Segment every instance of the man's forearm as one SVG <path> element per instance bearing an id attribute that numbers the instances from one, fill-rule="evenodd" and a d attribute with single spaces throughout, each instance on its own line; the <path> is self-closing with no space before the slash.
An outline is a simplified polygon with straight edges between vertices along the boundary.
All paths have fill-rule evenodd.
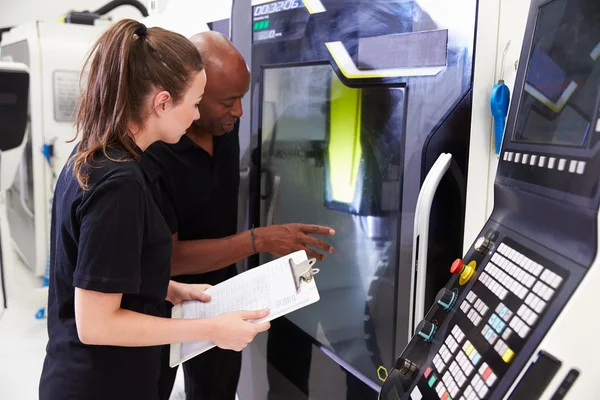
<path id="1" fill-rule="evenodd" d="M 238 234 L 219 239 L 207 239 L 201 240 L 179 241 L 176 235 L 173 236 L 173 249 L 171 267 L 171 275 L 174 276 L 188 274 L 199 274 L 208 272 L 218 270 L 240 261 L 254 254 L 250 230 Z M 255 246 L 260 246 L 259 231 L 264 228 L 256 228 L 256 233 Z"/>

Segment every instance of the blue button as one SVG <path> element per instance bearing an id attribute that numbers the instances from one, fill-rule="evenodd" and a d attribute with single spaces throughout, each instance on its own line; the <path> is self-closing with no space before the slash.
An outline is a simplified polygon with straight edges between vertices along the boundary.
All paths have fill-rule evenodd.
<path id="1" fill-rule="evenodd" d="M 491 328 L 485 335 L 485 339 L 489 341 L 489 340 L 494 332 Z"/>
<path id="2" fill-rule="evenodd" d="M 478 353 L 473 357 L 472 362 L 473 365 L 477 365 L 479 362 L 481 358 L 481 355 Z"/>
<path id="3" fill-rule="evenodd" d="M 498 317 L 495 313 L 493 314 L 492 315 L 489 320 L 490 325 L 493 327 L 495 326 L 497 319 L 498 321 Z"/>
<path id="4" fill-rule="evenodd" d="M 494 328 L 498 334 L 502 334 L 506 327 L 506 325 L 503 321 L 499 320 L 498 319 L 498 323 L 496 327 Z"/>
<path id="5" fill-rule="evenodd" d="M 504 317 L 507 313 L 508 312 L 508 308 L 505 306 L 503 306 L 503 307 L 499 313 L 500 317 L 503 318 L 504 318 Z"/>

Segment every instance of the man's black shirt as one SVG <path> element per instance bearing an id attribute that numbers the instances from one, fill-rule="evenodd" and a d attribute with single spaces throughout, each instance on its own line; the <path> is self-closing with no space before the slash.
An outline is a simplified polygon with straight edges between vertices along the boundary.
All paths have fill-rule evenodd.
<path id="1" fill-rule="evenodd" d="M 173 233 L 177 232 L 179 241 L 223 238 L 237 233 L 237 227 L 239 176 L 239 149 L 238 123 L 232 132 L 214 138 L 213 156 L 196 144 L 185 134 L 177 144 L 171 145 L 160 142 L 153 144 L 146 152 L 160 172 L 162 185 L 165 196 L 165 217 Z M 202 274 L 177 276 L 172 279 L 186 283 L 206 283 L 214 285 L 230 278 L 236 274 L 235 264 L 223 269 Z"/>

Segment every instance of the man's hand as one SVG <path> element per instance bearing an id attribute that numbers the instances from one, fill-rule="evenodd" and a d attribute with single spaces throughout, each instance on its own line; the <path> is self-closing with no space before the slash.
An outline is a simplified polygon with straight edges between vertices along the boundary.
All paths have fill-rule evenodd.
<path id="1" fill-rule="evenodd" d="M 167 298 L 166 300 L 170 302 L 174 305 L 176 305 L 184 301 L 193 300 L 198 300 L 204 302 L 209 302 L 212 297 L 203 292 L 212 285 L 204 284 L 185 284 L 174 281 L 170 281 L 169 284 Z"/>
<path id="2" fill-rule="evenodd" d="M 256 241 L 256 247 L 258 252 L 267 252 L 279 257 L 301 250 L 305 250 L 307 254 L 308 258 L 315 258 L 321 261 L 325 259 L 325 255 L 318 252 L 308 247 L 309 246 L 313 247 L 328 253 L 333 253 L 333 247 L 321 240 L 308 235 L 319 235 L 332 236 L 336 233 L 332 228 L 316 225 L 294 224 L 286 224 L 282 225 L 274 225 L 262 228 L 255 229 Z"/>

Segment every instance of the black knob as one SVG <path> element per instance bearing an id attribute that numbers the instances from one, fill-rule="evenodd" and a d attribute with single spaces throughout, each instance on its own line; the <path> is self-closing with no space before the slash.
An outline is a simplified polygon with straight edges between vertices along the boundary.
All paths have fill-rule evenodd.
<path id="1" fill-rule="evenodd" d="M 489 251 L 491 245 L 491 241 L 488 238 L 484 237 L 480 237 L 475 241 L 474 245 L 474 249 L 479 253 L 484 254 Z"/>
<path id="2" fill-rule="evenodd" d="M 431 322 L 426 320 L 422 320 L 419 324 L 417 328 L 417 334 L 423 338 L 426 342 L 431 342 L 437 330 L 437 326 Z"/>
<path id="3" fill-rule="evenodd" d="M 457 296 L 456 292 L 450 290 L 443 287 L 438 293 L 436 298 L 436 302 L 446 310 L 448 310 L 452 308 L 456 302 Z"/>
<path id="4" fill-rule="evenodd" d="M 411 361 L 407 359 L 402 358 L 398 358 L 395 363 L 394 368 L 398 373 L 404 377 L 409 378 L 413 376 L 413 375 L 417 369 L 417 365 Z"/>

